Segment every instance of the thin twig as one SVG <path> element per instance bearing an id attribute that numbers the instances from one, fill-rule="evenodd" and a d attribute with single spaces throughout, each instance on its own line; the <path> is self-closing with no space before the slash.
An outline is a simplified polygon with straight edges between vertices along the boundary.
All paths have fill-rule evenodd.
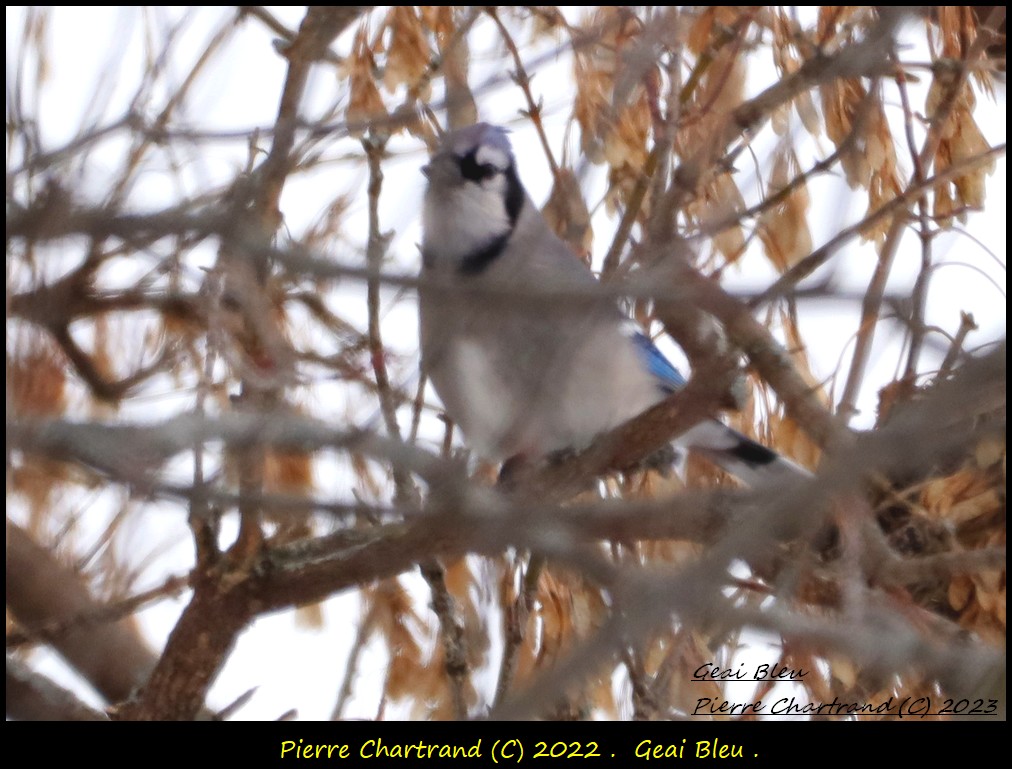
<path id="1" fill-rule="evenodd" d="M 947 376 L 951 373 L 954 366 L 959 357 L 963 354 L 963 348 L 966 336 L 972 331 L 977 329 L 978 327 L 971 313 L 961 312 L 960 325 L 954 338 L 940 366 L 939 371 L 941 376 Z"/>
<path id="2" fill-rule="evenodd" d="M 8 650 L 35 643 L 49 643 L 70 632 L 120 620 L 135 613 L 145 605 L 179 595 L 189 587 L 189 576 L 174 576 L 168 578 L 159 586 L 97 608 L 88 610 L 76 615 L 57 618 L 36 626 L 15 628 L 7 633 L 6 644 Z"/>
<path id="3" fill-rule="evenodd" d="M 860 323 L 851 364 L 838 407 L 838 412 L 849 420 L 856 412 L 856 402 L 860 391 L 875 335 L 875 331 L 886 285 L 905 225 L 905 217 L 897 216 L 890 226 L 880 251 L 879 260 L 870 282 L 862 308 Z M 932 119 L 907 186 L 916 185 L 919 178 L 923 178 L 932 166 L 951 114 L 957 103 L 958 97 L 963 88 L 968 87 L 969 68 L 960 66 L 949 84 Z M 964 59 L 973 61 L 981 55 L 988 39 L 988 35 L 980 35 L 966 52 Z"/>
<path id="4" fill-rule="evenodd" d="M 526 637 L 526 632 L 537 592 L 538 583 L 545 564 L 545 559 L 537 554 L 531 554 L 517 598 L 512 605 L 503 607 L 504 648 L 498 676 L 494 701 L 496 705 L 503 702 L 511 687 L 515 674 L 519 651 Z"/>
<path id="5" fill-rule="evenodd" d="M 531 81 L 524 66 L 522 58 L 510 33 L 500 19 L 495 7 L 487 7 L 485 11 L 498 27 L 501 37 L 512 57 L 514 64 L 514 70 L 513 79 L 527 100 L 527 114 L 535 128 L 556 184 L 558 186 L 560 168 L 553 155 L 541 118 L 541 104 L 534 99 L 530 86 Z"/>
<path id="6" fill-rule="evenodd" d="M 445 581 L 445 575 L 442 565 L 433 558 L 420 564 L 420 571 L 430 589 L 432 598 L 431 606 L 439 621 L 441 637 L 443 641 L 444 665 L 450 688 L 454 717 L 459 720 L 466 720 L 468 713 L 466 694 L 469 688 L 469 675 L 466 650 L 466 641 L 462 625 L 457 618 L 455 602 L 450 594 Z"/>

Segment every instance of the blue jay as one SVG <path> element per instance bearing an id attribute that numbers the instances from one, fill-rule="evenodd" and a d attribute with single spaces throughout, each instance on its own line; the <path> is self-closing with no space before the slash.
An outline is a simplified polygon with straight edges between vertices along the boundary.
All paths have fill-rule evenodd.
<path id="1" fill-rule="evenodd" d="M 634 417 L 684 385 L 684 377 L 612 302 L 595 291 L 596 278 L 550 227 L 523 188 L 505 130 L 484 122 L 449 133 L 423 170 L 428 180 L 423 206 L 422 271 L 419 304 L 422 365 L 450 417 L 460 427 L 470 447 L 485 458 L 542 457 L 560 450 L 585 448 L 598 435 Z M 705 420 L 682 435 L 677 443 L 698 451 L 748 484 L 761 484 L 784 475 L 803 472 L 798 466 L 715 420 Z"/>

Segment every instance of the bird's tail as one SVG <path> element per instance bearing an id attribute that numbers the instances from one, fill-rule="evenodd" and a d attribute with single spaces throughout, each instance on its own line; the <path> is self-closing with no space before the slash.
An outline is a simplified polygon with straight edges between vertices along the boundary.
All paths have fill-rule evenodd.
<path id="1" fill-rule="evenodd" d="M 812 476 L 809 471 L 777 453 L 716 420 L 707 420 L 697 425 L 682 435 L 677 442 L 710 460 L 751 487 L 771 486 L 781 482 Z"/>

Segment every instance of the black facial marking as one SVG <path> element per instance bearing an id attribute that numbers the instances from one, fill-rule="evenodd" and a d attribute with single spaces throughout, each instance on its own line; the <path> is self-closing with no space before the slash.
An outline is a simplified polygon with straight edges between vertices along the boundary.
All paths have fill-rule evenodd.
<path id="1" fill-rule="evenodd" d="M 515 225 L 523 205 L 525 194 L 514 166 L 510 165 L 505 172 L 505 176 L 507 185 L 506 189 L 505 206 L 511 225 Z"/>
<path id="2" fill-rule="evenodd" d="M 478 183 L 491 178 L 500 172 L 493 164 L 489 163 L 479 164 L 476 159 L 477 148 L 460 158 L 459 162 L 461 173 L 464 178 Z"/>
<path id="3" fill-rule="evenodd" d="M 502 254 L 511 236 L 524 204 L 525 194 L 512 161 L 505 169 L 501 169 L 490 163 L 479 164 L 476 158 L 478 147 L 458 159 L 461 174 L 464 178 L 479 184 L 499 174 L 504 175 L 505 183 L 504 206 L 510 225 L 509 230 L 463 258 L 460 262 L 458 272 L 464 275 L 473 275 L 480 274 Z"/>

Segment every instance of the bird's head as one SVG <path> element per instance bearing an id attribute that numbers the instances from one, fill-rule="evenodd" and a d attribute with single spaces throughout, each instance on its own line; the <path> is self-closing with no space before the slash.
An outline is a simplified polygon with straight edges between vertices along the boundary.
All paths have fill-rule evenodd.
<path id="1" fill-rule="evenodd" d="M 465 272 L 468 259 L 497 243 L 505 243 L 515 226 L 525 202 L 526 196 L 516 171 L 514 156 L 505 129 L 486 123 L 479 123 L 447 134 L 423 170 L 428 180 L 423 209 L 423 254 L 427 268 Z"/>

